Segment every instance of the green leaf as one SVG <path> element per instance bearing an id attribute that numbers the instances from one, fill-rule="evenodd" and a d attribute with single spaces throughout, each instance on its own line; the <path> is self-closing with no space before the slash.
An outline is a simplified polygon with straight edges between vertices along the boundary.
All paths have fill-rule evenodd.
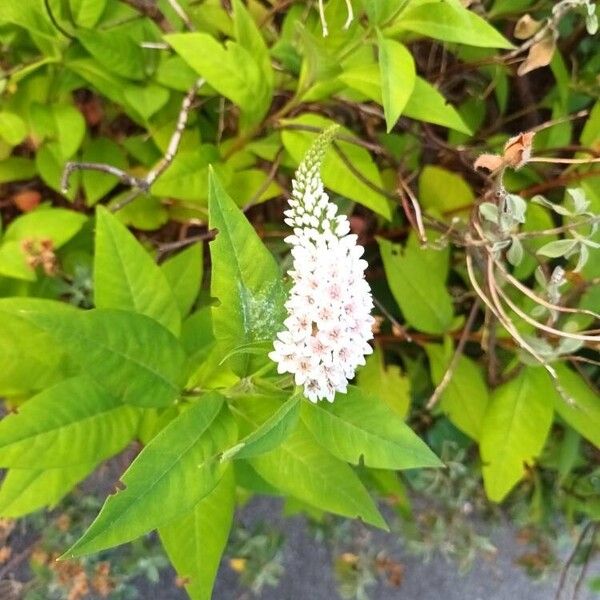
<path id="1" fill-rule="evenodd" d="M 203 397 L 193 404 L 155 436 L 136 458 L 121 479 L 124 489 L 109 497 L 97 517 L 82 537 L 64 555 L 71 558 L 89 554 L 128 542 L 151 530 L 166 524 L 190 511 L 213 490 L 227 467 L 219 463 L 216 455 L 235 441 L 237 432 L 235 422 L 223 402 L 223 397 L 215 392 Z"/>
<path id="2" fill-rule="evenodd" d="M 469 212 L 473 204 L 475 197 L 471 188 L 460 175 L 436 165 L 425 165 L 419 176 L 419 200 L 424 209 L 433 210 L 441 214 L 452 213 L 452 217 L 457 211 L 464 212 Z"/>
<path id="3" fill-rule="evenodd" d="M 150 83 L 151 84 L 140 85 L 130 84 L 123 89 L 124 97 L 130 107 L 131 107 L 146 121 L 162 108 L 169 101 L 169 91 L 162 86 Z"/>
<path id="4" fill-rule="evenodd" d="M 33 178 L 36 174 L 36 170 L 35 163 L 30 159 L 19 157 L 11 156 L 0 162 L 0 184 L 16 181 L 21 181 Z"/>
<path id="5" fill-rule="evenodd" d="M 471 131 L 455 108 L 447 102 L 440 92 L 423 78 L 417 76 L 413 91 L 404 109 L 404 115 L 414 119 L 436 124 L 456 130 L 471 135 Z"/>
<path id="6" fill-rule="evenodd" d="M 381 177 L 376 165 L 367 151 L 359 146 L 345 141 L 335 141 L 349 162 L 353 165 L 353 171 L 333 149 L 329 148 L 325 155 L 321 170 L 322 179 L 326 187 L 341 195 L 358 202 L 389 220 L 391 216 L 390 204 L 386 197 L 373 189 L 369 183 L 378 188 L 384 187 Z M 308 150 L 318 135 L 316 132 L 291 129 L 284 129 L 282 133 L 282 141 L 285 148 L 297 165 L 301 163 Z M 335 123 L 330 120 L 315 114 L 305 114 L 296 118 L 284 121 L 291 126 L 309 126 L 323 131 Z M 339 132 L 345 136 L 354 137 L 351 131 L 340 127 Z M 360 173 L 360 177 L 355 174 Z"/>
<path id="7" fill-rule="evenodd" d="M 97 308 L 114 308 L 134 311 L 151 317 L 175 334 L 179 335 L 181 320 L 181 316 L 174 295 L 165 275 L 143 247 L 119 220 L 103 207 L 99 206 L 96 213 L 96 226 L 94 272 L 94 301 Z"/>
<path id="8" fill-rule="evenodd" d="M 443 333 L 451 327 L 453 320 L 453 308 L 451 296 L 446 288 L 444 280 L 433 277 L 427 261 L 421 254 L 419 249 L 408 245 L 405 249 L 379 237 L 378 242 L 389 286 L 407 322 L 417 329 L 429 333 Z"/>
<path id="9" fill-rule="evenodd" d="M 71 239 L 81 228 L 88 219 L 85 215 L 68 209 L 39 207 L 37 209 L 22 215 L 15 219 L 7 228 L 3 242 L 14 241 L 20 242 L 27 239 L 38 240 L 51 239 L 54 248 L 59 248 Z"/>
<path id="10" fill-rule="evenodd" d="M 268 453 L 249 459 L 252 466 L 261 477 L 277 489 L 317 508 L 351 518 L 359 517 L 367 523 L 386 530 L 386 524 L 366 490 L 352 469 L 345 463 L 335 458 L 314 441 L 311 435 L 301 424 L 280 446 Z M 257 428 L 271 414 L 275 408 L 263 401 L 244 406 L 245 413 Z"/>
<path id="11" fill-rule="evenodd" d="M 203 247 L 201 243 L 195 243 L 183 251 L 176 254 L 165 261 L 160 267 L 167 281 L 171 287 L 181 315 L 186 316 L 189 314 L 197 298 L 200 290 L 203 274 Z"/>
<path id="12" fill-rule="evenodd" d="M 87 51 L 110 73 L 136 80 L 142 80 L 146 78 L 144 56 L 142 48 L 133 38 L 126 33 L 113 28 L 109 30 L 98 29 L 94 30 L 77 29 L 77 38 Z"/>
<path id="13" fill-rule="evenodd" d="M 10 469 L 4 478 L 0 490 L 0 515 L 4 518 L 19 518 L 45 507 L 52 508 L 78 483 L 90 474 L 96 468 L 96 463 L 80 464 L 64 468 L 48 469 Z"/>
<path id="14" fill-rule="evenodd" d="M 555 368 L 559 377 L 560 383 L 571 402 L 567 403 L 555 390 L 554 397 L 554 406 L 558 414 L 574 429 L 598 448 L 600 448 L 600 404 L 597 391 L 591 388 L 581 376 L 564 365 L 556 364 Z"/>
<path id="15" fill-rule="evenodd" d="M 18 306 L 13 314 L 52 337 L 59 348 L 63 348 L 83 371 L 125 402 L 144 407 L 159 407 L 171 404 L 180 394 L 185 376 L 185 355 L 176 338 L 167 330 L 152 319 L 143 315 L 124 311 L 104 309 L 64 312 L 49 308 L 46 304 L 27 303 L 22 308 Z"/>
<path id="16" fill-rule="evenodd" d="M 532 463 L 542 450 L 552 422 L 554 389 L 544 369 L 527 367 L 513 380 L 499 387 L 495 391 L 481 427 L 480 450 L 483 463 L 483 476 L 486 493 L 490 500 L 500 503 L 525 473 L 525 465 Z"/>
<path id="17" fill-rule="evenodd" d="M 573 249 L 579 242 L 575 239 L 562 239 L 549 242 L 538 249 L 536 254 L 553 258 L 562 257 Z"/>
<path id="18" fill-rule="evenodd" d="M 450 42 L 487 48 L 495 48 L 510 49 L 514 46 L 492 26 L 479 16 L 459 5 L 439 2 L 409 6 L 405 9 L 393 27 L 394 32 L 401 30 L 407 30 L 418 33 L 424 36 Z"/>
<path id="19" fill-rule="evenodd" d="M 123 170 L 127 168 L 127 161 L 124 153 L 121 147 L 110 139 L 104 137 L 100 137 L 92 140 L 85 149 L 82 155 L 82 161 L 89 162 L 106 163 Z M 92 206 L 118 185 L 119 179 L 114 176 L 101 172 L 90 170 L 84 170 L 81 174 L 81 178 L 87 206 Z"/>
<path id="20" fill-rule="evenodd" d="M 72 157 L 80 147 L 85 135 L 86 123 L 81 113 L 72 104 L 55 104 L 51 105 L 33 104 L 31 108 L 31 118 L 37 135 L 43 138 L 47 137 L 57 142 L 53 147 L 59 160 L 63 162 Z"/>
<path id="21" fill-rule="evenodd" d="M 88 377 L 81 376 L 63 381 L 45 390 L 23 404 L 17 413 L 6 417 L 0 421 L 0 466 L 26 469 L 57 468 L 97 462 L 118 453 L 131 441 L 137 429 L 139 420 L 139 410 L 126 405 Z"/>
<path id="22" fill-rule="evenodd" d="M 71 16 L 77 25 L 84 28 L 93 28 L 97 23 L 105 9 L 106 8 L 107 0 L 69 0 Z"/>
<path id="23" fill-rule="evenodd" d="M 440 467 L 442 463 L 427 446 L 394 411 L 378 398 L 367 394 L 358 388 L 350 386 L 346 395 L 338 394 L 334 403 L 303 404 L 302 420 L 320 444 L 338 458 L 356 465 L 363 463 L 368 467 L 399 470 L 423 467 Z"/>
<path id="24" fill-rule="evenodd" d="M 379 63 L 383 104 L 387 130 L 388 134 L 397 122 L 413 91 L 416 76 L 415 65 L 411 53 L 400 43 L 386 38 L 378 31 Z"/>
<path id="25" fill-rule="evenodd" d="M 159 532 L 162 543 L 170 560 L 184 583 L 187 592 L 192 600 L 210 600 L 215 579 L 222 554 L 225 548 L 233 520 L 235 504 L 235 480 L 232 468 L 228 468 L 214 489 L 194 507 L 192 512 L 160 528 Z"/>
<path id="26" fill-rule="evenodd" d="M 489 402 L 489 393 L 480 367 L 473 361 L 465 356 L 461 355 L 449 383 L 440 397 L 440 406 L 454 425 L 475 440 L 479 439 L 483 421 Z M 427 344 L 426 349 L 430 363 L 432 380 L 437 386 L 444 376 L 451 358 L 447 356 L 442 345 Z"/>
<path id="27" fill-rule="evenodd" d="M 238 442 L 238 444 L 225 453 L 224 456 L 233 457 L 237 459 L 254 457 L 272 450 L 279 446 L 290 434 L 295 427 L 300 413 L 300 395 L 294 395 L 285 402 L 265 421 Z M 247 397 L 244 402 L 252 401 Z"/>
<path id="28" fill-rule="evenodd" d="M 401 369 L 395 365 L 385 365 L 384 355 L 380 348 L 376 346 L 374 353 L 367 358 L 365 366 L 360 369 L 357 374 L 358 385 L 365 393 L 369 393 L 383 400 L 401 419 L 407 416 L 410 406 L 410 379 L 402 374 Z"/>
<path id="29" fill-rule="evenodd" d="M 165 35 L 164 38 L 183 59 L 220 94 L 226 97 L 251 116 L 253 121 L 259 121 L 265 114 L 268 109 L 267 99 L 270 104 L 270 95 L 266 94 L 261 71 L 253 55 L 240 44 L 230 41 L 224 47 L 208 33 L 192 33 L 176 33 Z"/>
<path id="30" fill-rule="evenodd" d="M 69 363 L 65 354 L 48 332 L 41 331 L 35 326 L 19 316 L 21 311 L 25 311 L 29 308 L 39 310 L 56 310 L 59 316 L 73 313 L 75 309 L 66 304 L 46 300 L 23 298 L 0 298 L 0 356 L 2 356 L 2 367 L 0 371 L 0 395 L 24 394 L 44 388 L 67 376 L 71 370 Z"/>
<path id="31" fill-rule="evenodd" d="M 15 146 L 21 143 L 27 135 L 27 126 L 21 117 L 14 113 L 6 111 L 0 111 L 0 137 L 11 146 Z"/>
<path id="32" fill-rule="evenodd" d="M 243 214 L 227 194 L 212 171 L 209 177 L 209 227 L 218 229 L 218 233 L 214 241 L 210 243 L 212 266 L 211 294 L 220 301 L 219 306 L 213 308 L 212 317 L 215 336 L 224 355 L 240 345 L 273 339 L 280 327 L 284 317 L 284 304 L 286 295 L 278 265 Z M 231 358 L 231 364 L 239 374 L 247 374 L 255 361 L 249 355 Z"/>

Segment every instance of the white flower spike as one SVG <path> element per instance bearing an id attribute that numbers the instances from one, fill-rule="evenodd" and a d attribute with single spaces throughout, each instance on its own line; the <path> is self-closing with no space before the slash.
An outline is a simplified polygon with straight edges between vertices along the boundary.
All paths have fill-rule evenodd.
<path id="1" fill-rule="evenodd" d="M 337 214 L 337 206 L 330 201 L 320 177 L 320 168 L 324 153 L 338 127 L 334 126 L 325 131 L 314 143 L 296 172 L 285 221 L 294 231 L 286 240 L 292 247 L 293 269 L 288 273 L 294 282 L 286 305 L 288 316 L 269 356 L 277 364 L 279 373 L 289 372 L 294 375 L 296 385 L 303 386 L 305 395 L 312 403 L 324 399 L 333 402 L 336 392 L 346 393 L 348 380 L 353 378 L 357 367 L 365 364 L 364 356 L 372 352 L 371 346 L 373 318 L 371 314 L 373 303 L 369 286 L 364 277 L 367 262 L 360 258 L 365 250 L 357 243 L 357 236 L 351 233 L 347 216 Z"/>

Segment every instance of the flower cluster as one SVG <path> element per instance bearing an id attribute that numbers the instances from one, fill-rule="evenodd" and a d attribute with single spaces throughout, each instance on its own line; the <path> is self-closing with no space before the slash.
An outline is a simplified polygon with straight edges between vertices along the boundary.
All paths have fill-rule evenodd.
<path id="1" fill-rule="evenodd" d="M 346 393 L 348 380 L 354 377 L 356 367 L 365 364 L 364 355 L 372 352 L 371 346 L 373 318 L 370 314 L 373 304 L 369 286 L 364 277 L 367 262 L 361 258 L 364 250 L 357 242 L 357 236 L 350 233 L 349 220 L 343 215 L 338 215 L 336 205 L 330 202 L 320 177 L 320 167 L 324 152 L 334 131 L 328 130 L 319 138 L 297 170 L 285 222 L 293 228 L 293 234 L 285 239 L 292 246 L 293 270 L 289 271 L 293 284 L 286 306 L 289 317 L 284 322 L 285 330 L 279 333 L 269 358 L 278 363 L 278 373 L 292 372 L 296 384 L 303 386 L 306 397 L 313 402 L 323 399 L 333 401 L 336 391 Z"/>

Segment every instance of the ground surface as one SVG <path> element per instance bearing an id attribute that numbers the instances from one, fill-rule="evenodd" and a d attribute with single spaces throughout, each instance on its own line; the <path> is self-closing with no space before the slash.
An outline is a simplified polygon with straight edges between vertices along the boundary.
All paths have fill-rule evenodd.
<path id="1" fill-rule="evenodd" d="M 370 599 L 378 600 L 554 600 L 557 587 L 558 575 L 539 582 L 532 579 L 513 562 L 524 549 L 515 540 L 514 534 L 507 525 L 499 525 L 489 532 L 498 552 L 494 561 L 481 560 L 465 575 L 460 575 L 455 566 L 440 556 L 425 564 L 418 558 L 408 554 L 396 536 L 376 533 L 372 542 L 405 567 L 401 587 L 390 587 L 386 582 L 370 589 Z M 277 587 L 264 589 L 259 595 L 253 595 L 238 585 L 238 576 L 225 563 L 221 568 L 215 590 L 214 600 L 250 600 L 256 598 L 263 600 L 339 600 L 332 568 L 332 560 L 326 548 L 314 542 L 304 519 L 298 517 L 282 520 L 277 501 L 261 499 L 253 502 L 239 513 L 238 519 L 246 525 L 259 521 L 271 522 L 285 531 L 286 539 L 284 554 L 285 573 Z M 185 594 L 174 588 L 168 575 L 160 588 L 146 588 L 142 597 L 146 600 L 185 600 Z M 599 597 L 582 588 L 577 600 L 595 600 Z M 589 570 L 589 575 L 600 575 L 600 564 L 597 560 Z M 571 599 L 572 581 L 562 598 Z"/>

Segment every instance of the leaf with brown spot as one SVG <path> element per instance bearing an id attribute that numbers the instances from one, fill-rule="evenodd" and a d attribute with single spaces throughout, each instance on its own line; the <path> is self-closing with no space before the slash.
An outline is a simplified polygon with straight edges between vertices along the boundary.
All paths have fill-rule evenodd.
<path id="1" fill-rule="evenodd" d="M 22 190 L 14 194 L 11 199 L 15 206 L 22 212 L 30 212 L 38 206 L 41 200 L 41 195 L 39 191 L 35 190 Z"/>

